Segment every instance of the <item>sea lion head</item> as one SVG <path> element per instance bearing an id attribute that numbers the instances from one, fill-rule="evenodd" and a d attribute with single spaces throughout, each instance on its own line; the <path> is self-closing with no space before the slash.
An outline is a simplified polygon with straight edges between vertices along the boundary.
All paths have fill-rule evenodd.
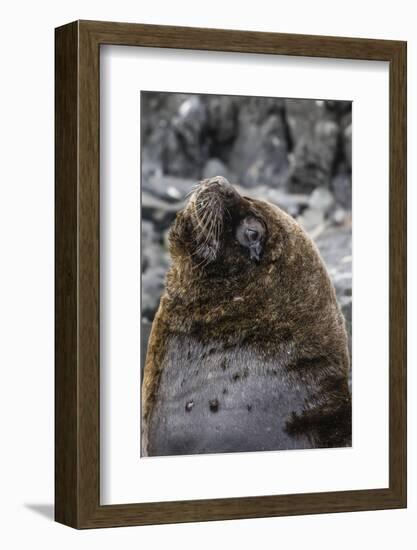
<path id="1" fill-rule="evenodd" d="M 222 175 L 199 182 L 193 189 L 185 207 L 177 216 L 169 233 L 170 251 L 173 262 L 180 261 L 182 265 L 189 264 L 194 270 L 203 271 L 207 274 L 218 272 L 219 269 L 230 274 L 241 272 L 272 259 L 267 252 L 268 241 L 274 240 L 272 247 L 268 247 L 277 256 L 283 245 L 282 238 L 284 232 L 280 231 L 276 207 L 266 202 L 242 196 Z"/>

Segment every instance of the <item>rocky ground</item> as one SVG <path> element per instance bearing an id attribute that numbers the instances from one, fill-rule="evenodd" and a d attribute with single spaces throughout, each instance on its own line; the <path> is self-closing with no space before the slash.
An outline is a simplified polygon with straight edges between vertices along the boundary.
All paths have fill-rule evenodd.
<path id="1" fill-rule="evenodd" d="M 145 356 L 150 327 L 164 286 L 164 277 L 169 265 L 167 246 L 167 231 L 178 210 L 183 206 L 186 193 L 195 182 L 206 177 L 222 175 L 242 188 L 245 194 L 265 199 L 280 206 L 300 222 L 316 242 L 335 286 L 338 299 L 346 319 L 350 339 L 351 330 L 352 278 L 351 235 L 351 106 L 350 102 L 299 100 L 143 92 L 141 96 L 142 125 L 141 130 L 142 152 L 142 352 Z"/>

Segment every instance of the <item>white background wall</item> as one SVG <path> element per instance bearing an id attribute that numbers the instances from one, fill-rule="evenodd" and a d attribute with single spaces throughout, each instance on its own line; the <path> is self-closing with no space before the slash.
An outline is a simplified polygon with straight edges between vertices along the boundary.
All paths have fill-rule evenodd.
<path id="1" fill-rule="evenodd" d="M 55 2 L 7 1 L 1 6 L 0 125 L 0 262 L 0 363 L 3 376 L 0 386 L 0 515 L 1 519 L 0 544 L 5 548 L 106 548 L 164 548 L 252 548 L 280 547 L 322 549 L 365 547 L 412 549 L 416 547 L 417 535 L 417 340 L 417 291 L 417 214 L 416 161 L 417 137 L 417 24 L 412 1 L 347 1 L 307 0 L 288 2 L 258 0 L 251 2 L 212 0 L 206 3 L 187 0 L 136 2 L 121 0 L 78 0 Z M 52 522 L 53 481 L 53 227 L 54 27 L 79 18 L 164 24 L 396 39 L 408 40 L 409 142 L 409 506 L 407 510 L 150 527 L 78 532 Z M 378 208 L 377 200 L 369 207 L 372 220 L 372 209 Z"/>

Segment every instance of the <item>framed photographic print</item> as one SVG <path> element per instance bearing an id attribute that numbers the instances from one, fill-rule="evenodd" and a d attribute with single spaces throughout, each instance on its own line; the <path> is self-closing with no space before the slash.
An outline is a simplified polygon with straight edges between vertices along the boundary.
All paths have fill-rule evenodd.
<path id="1" fill-rule="evenodd" d="M 56 520 L 75 528 L 89 528 L 396 508 L 406 507 L 406 46 L 405 42 L 83 21 L 56 28 Z"/>

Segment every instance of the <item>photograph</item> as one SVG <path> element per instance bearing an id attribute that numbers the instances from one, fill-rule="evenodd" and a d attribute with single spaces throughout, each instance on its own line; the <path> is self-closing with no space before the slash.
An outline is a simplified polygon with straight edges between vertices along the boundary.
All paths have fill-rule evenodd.
<path id="1" fill-rule="evenodd" d="M 141 297 L 141 376 L 138 402 L 141 412 L 141 457 L 348 447 L 352 445 L 352 100 L 305 99 L 148 91 L 140 91 L 140 100 Z"/>

